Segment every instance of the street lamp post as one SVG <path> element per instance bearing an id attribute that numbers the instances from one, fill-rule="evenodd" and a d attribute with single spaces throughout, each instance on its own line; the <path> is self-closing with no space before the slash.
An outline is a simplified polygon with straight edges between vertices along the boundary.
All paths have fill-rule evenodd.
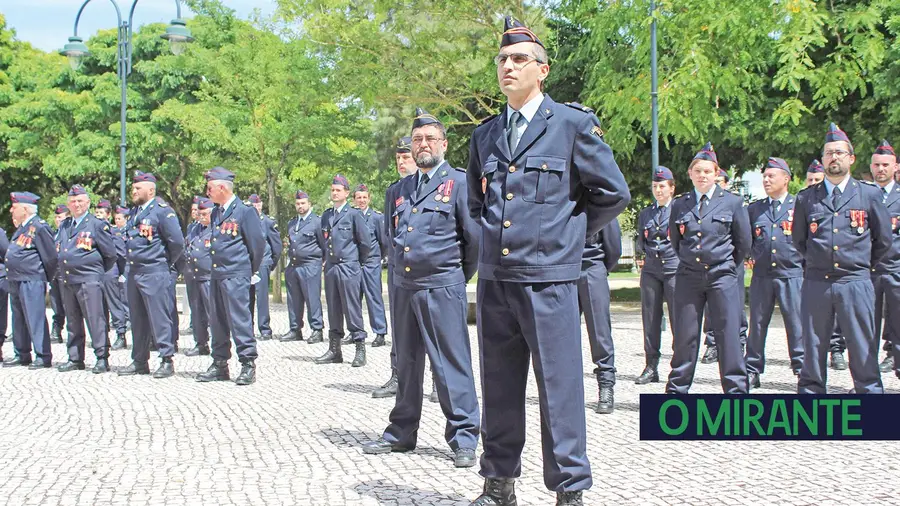
<path id="1" fill-rule="evenodd" d="M 126 148 L 127 78 L 132 68 L 132 60 L 133 16 L 138 0 L 134 0 L 131 5 L 127 21 L 123 20 L 122 12 L 116 0 L 110 0 L 116 11 L 118 22 L 117 45 L 117 75 L 120 81 L 121 89 L 121 104 L 120 117 L 121 129 L 120 152 L 120 205 L 126 206 Z M 194 39 L 181 16 L 181 9 L 180 0 L 175 0 L 177 18 L 172 20 L 165 33 L 161 37 L 169 41 L 172 52 L 177 55 L 182 54 L 185 44 L 190 42 Z M 76 70 L 80 67 L 83 57 L 89 54 L 89 50 L 77 33 L 79 21 L 83 11 L 91 0 L 85 0 L 78 11 L 74 24 L 73 35 L 60 53 L 68 58 L 70 66 Z"/>
<path id="2" fill-rule="evenodd" d="M 659 164 L 659 141 L 658 118 L 658 88 L 657 49 L 657 23 L 656 0 L 650 0 L 651 22 L 650 50 L 651 52 L 651 122 L 652 126 L 651 151 L 652 160 L 651 165 L 651 176 L 654 174 Z"/>

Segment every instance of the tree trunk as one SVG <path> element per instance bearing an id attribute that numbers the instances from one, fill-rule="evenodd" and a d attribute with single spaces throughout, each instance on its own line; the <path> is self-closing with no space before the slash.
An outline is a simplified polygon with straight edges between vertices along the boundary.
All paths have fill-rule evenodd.
<path id="1" fill-rule="evenodd" d="M 279 221 L 279 214 L 275 175 L 270 165 L 266 163 L 266 184 L 268 196 L 268 203 L 269 213 L 271 217 L 277 224 Z M 276 303 L 283 303 L 282 290 L 282 269 L 284 253 L 283 252 L 282 257 L 276 265 L 274 272 L 274 279 L 270 286 L 270 292 L 272 296 L 272 301 Z"/>

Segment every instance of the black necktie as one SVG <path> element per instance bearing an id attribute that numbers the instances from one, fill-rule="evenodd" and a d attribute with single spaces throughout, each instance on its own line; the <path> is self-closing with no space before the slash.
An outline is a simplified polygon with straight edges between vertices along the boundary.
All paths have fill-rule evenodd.
<path id="1" fill-rule="evenodd" d="M 420 174 L 419 179 L 419 183 L 417 189 L 417 196 L 422 196 L 423 194 L 424 189 L 428 182 L 428 178 L 424 174 Z"/>
<path id="2" fill-rule="evenodd" d="M 657 209 L 656 214 L 654 220 L 658 226 L 659 225 L 660 225 L 664 208 L 665 207 L 657 205 Z"/>
<path id="3" fill-rule="evenodd" d="M 707 195 L 705 194 L 701 196 L 699 207 L 699 211 L 702 213 L 709 199 Z"/>
<path id="4" fill-rule="evenodd" d="M 886 201 L 888 197 L 888 192 L 887 188 L 882 188 L 883 192 L 883 203 L 886 203 Z"/>
<path id="5" fill-rule="evenodd" d="M 771 212 L 773 217 L 777 215 L 778 208 L 780 207 L 780 201 L 773 199 L 771 202 Z"/>
<path id="6" fill-rule="evenodd" d="M 838 205 L 839 205 L 842 192 L 841 191 L 839 187 L 835 186 L 832 193 L 832 205 L 834 209 L 837 209 Z"/>
<path id="7" fill-rule="evenodd" d="M 518 129 L 524 119 L 519 111 L 514 111 L 510 117 L 510 124 L 508 134 L 508 141 L 510 148 L 510 153 L 514 152 L 517 146 L 518 140 Z"/>

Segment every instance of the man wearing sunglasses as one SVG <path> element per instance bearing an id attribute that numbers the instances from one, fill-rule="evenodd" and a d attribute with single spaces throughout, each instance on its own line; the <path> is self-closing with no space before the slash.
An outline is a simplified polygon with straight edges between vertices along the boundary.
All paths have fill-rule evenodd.
<path id="1" fill-rule="evenodd" d="M 543 84 L 550 72 L 546 50 L 535 34 L 520 22 L 508 17 L 496 59 L 498 84 L 509 102 L 500 115 L 483 122 L 472 135 L 467 176 L 470 215 L 482 228 L 476 305 L 482 374 L 483 408 L 481 475 L 485 477 L 483 493 L 471 504 L 475 506 L 517 505 L 513 483 L 521 472 L 521 453 L 525 440 L 525 395 L 529 364 L 533 361 L 540 399 L 545 486 L 557 493 L 557 505 L 582 505 L 582 492 L 593 485 L 587 453 L 581 333 L 577 289 L 585 240 L 616 218 L 631 200 L 627 185 L 592 110 L 576 104 L 559 104 L 543 93 Z"/>

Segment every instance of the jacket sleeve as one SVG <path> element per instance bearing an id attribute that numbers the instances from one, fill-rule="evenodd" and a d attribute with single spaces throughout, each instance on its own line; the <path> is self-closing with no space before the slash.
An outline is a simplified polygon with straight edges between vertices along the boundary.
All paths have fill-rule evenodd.
<path id="1" fill-rule="evenodd" d="M 387 256 L 387 243 L 386 236 L 384 233 L 384 223 L 387 221 L 384 214 L 376 214 L 375 216 L 376 222 L 373 231 L 376 242 L 379 248 L 381 257 L 384 258 Z"/>
<path id="2" fill-rule="evenodd" d="M 883 205 L 879 195 L 873 195 L 870 201 L 870 210 L 869 225 L 872 242 L 871 255 L 871 265 L 874 266 L 880 261 L 883 256 L 889 252 L 892 245 L 892 230 L 891 219 L 886 206 Z"/>
<path id="3" fill-rule="evenodd" d="M 98 223 L 95 227 L 96 235 L 95 240 L 96 246 L 103 260 L 104 267 L 104 271 L 109 271 L 112 267 L 116 265 L 119 258 L 119 252 L 116 246 L 116 242 L 108 224 L 97 219 Z"/>
<path id="4" fill-rule="evenodd" d="M 391 229 L 393 222 L 393 216 L 395 204 L 394 195 L 394 188 L 397 188 L 398 182 L 396 184 L 388 188 L 385 195 L 384 212 L 382 227 L 382 235 L 385 244 L 384 249 L 384 255 L 388 260 L 390 262 L 393 246 L 393 235 Z"/>
<path id="5" fill-rule="evenodd" d="M 456 215 L 457 233 L 460 238 L 461 255 L 463 271 L 467 283 L 474 276 L 477 271 L 479 256 L 479 248 L 481 236 L 480 223 L 475 221 L 469 213 L 468 198 L 472 195 L 468 192 L 468 188 L 460 188 L 457 192 Z M 468 183 L 465 179 L 458 182 L 464 185 Z"/>
<path id="6" fill-rule="evenodd" d="M 35 236 L 35 245 L 44 267 L 45 274 L 48 282 L 55 279 L 58 265 L 58 255 L 53 237 L 49 227 L 47 225 L 38 227 Z"/>
<path id="7" fill-rule="evenodd" d="M 251 269 L 251 274 L 256 274 L 261 266 L 265 252 L 265 243 L 266 239 L 262 227 L 262 223 L 255 209 L 246 207 L 242 207 L 240 220 L 241 224 L 243 241 L 247 248 L 250 257 Z"/>
<path id="8" fill-rule="evenodd" d="M 797 251 L 805 258 L 806 252 L 808 228 L 807 213 L 807 192 L 801 192 L 796 199 L 793 216 L 792 235 L 792 241 Z"/>
<path id="9" fill-rule="evenodd" d="M 617 219 L 613 219 L 602 231 L 601 234 L 602 238 L 601 242 L 604 253 L 604 262 L 607 272 L 611 272 L 617 265 L 622 253 L 622 238 L 621 229 Z"/>
<path id="10" fill-rule="evenodd" d="M 743 206 L 741 200 L 738 198 L 735 205 L 737 208 L 734 212 L 734 216 L 732 224 L 732 241 L 734 248 L 734 261 L 736 266 L 742 266 L 744 261 L 749 255 L 752 244 L 752 237 L 747 208 Z"/>
<path id="11" fill-rule="evenodd" d="M 646 212 L 641 211 L 638 216 L 636 231 L 637 235 L 637 239 L 635 242 L 635 253 L 645 257 L 646 254 L 644 248 L 644 240 L 643 233 L 644 227 L 643 218 Z"/>
<path id="12" fill-rule="evenodd" d="M 170 266 L 176 266 L 183 254 L 184 248 L 184 239 L 179 221 L 174 211 L 168 208 L 158 208 L 161 215 L 159 220 L 160 238 L 163 242 L 168 256 L 168 261 Z"/>
<path id="13" fill-rule="evenodd" d="M 669 227 L 670 241 L 674 251 L 678 256 L 679 252 L 680 241 L 682 237 L 680 229 L 676 221 L 681 213 L 677 202 L 673 202 L 672 205 L 669 221 Z"/>
<path id="14" fill-rule="evenodd" d="M 327 209 L 320 218 L 319 218 L 315 233 L 316 233 L 316 238 L 323 255 L 323 262 L 327 255 L 327 240 L 324 235 L 325 228 L 324 225 L 328 212 Z"/>
<path id="15" fill-rule="evenodd" d="M 480 223 L 484 204 L 485 194 L 482 190 L 482 165 L 476 144 L 478 134 L 477 130 L 471 137 L 467 170 L 466 171 L 466 176 L 468 195 L 468 210 L 470 217 Z"/>
<path id="16" fill-rule="evenodd" d="M 283 252 L 284 247 L 281 238 L 277 225 L 271 218 L 268 218 L 267 222 L 267 240 L 271 249 L 272 261 L 272 267 L 277 266 Z"/>
<path id="17" fill-rule="evenodd" d="M 356 241 L 359 255 L 359 260 L 362 265 L 370 254 L 372 240 L 371 233 L 361 212 L 357 211 L 352 211 L 354 241 Z"/>
<path id="18" fill-rule="evenodd" d="M 600 231 L 604 226 L 612 221 L 624 210 L 631 200 L 631 195 L 624 177 L 613 156 L 612 150 L 596 132 L 599 130 L 599 121 L 594 114 L 587 114 L 579 125 L 575 140 L 572 161 L 573 169 L 585 190 L 582 198 L 586 199 L 587 230 L 586 238 Z"/>
<path id="19" fill-rule="evenodd" d="M 4 229 L 0 229 L 0 261 L 5 259 L 9 245 L 8 237 Z"/>

